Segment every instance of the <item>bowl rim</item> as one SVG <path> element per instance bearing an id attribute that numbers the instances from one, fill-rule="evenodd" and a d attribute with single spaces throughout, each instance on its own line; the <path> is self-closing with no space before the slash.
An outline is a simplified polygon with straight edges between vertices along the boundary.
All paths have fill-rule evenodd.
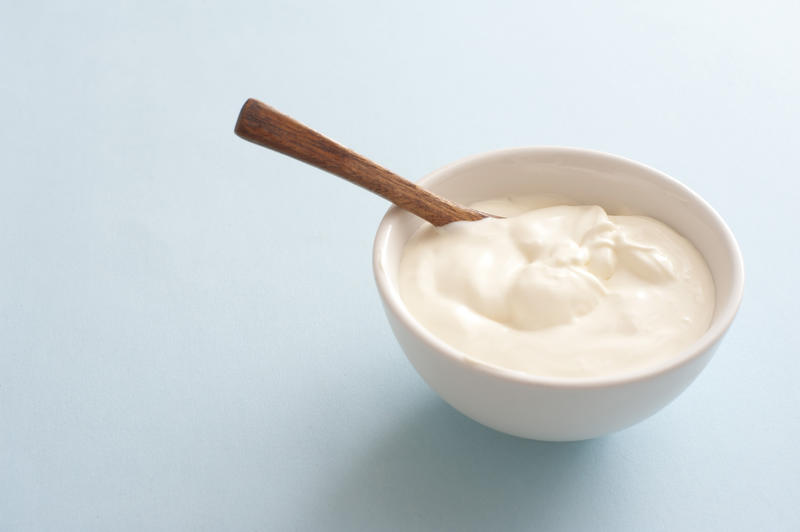
<path id="1" fill-rule="evenodd" d="M 446 343 L 422 326 L 408 310 L 401 297 L 398 289 L 390 280 L 381 263 L 394 221 L 407 213 L 396 206 L 391 206 L 381 220 L 374 239 L 373 248 L 373 272 L 380 295 L 387 307 L 408 330 L 435 352 L 465 366 L 504 380 L 526 384 L 562 388 L 605 387 L 645 380 L 670 372 L 696 359 L 715 345 L 726 333 L 733 321 L 741 304 L 744 288 L 744 266 L 740 248 L 732 232 L 721 216 L 698 194 L 676 179 L 654 168 L 627 158 L 596 150 L 574 147 L 541 145 L 496 149 L 461 158 L 434 170 L 423 177 L 416 183 L 422 186 L 437 182 L 447 171 L 457 167 L 472 165 L 485 159 L 511 157 L 523 153 L 559 154 L 568 156 L 587 155 L 635 167 L 639 171 L 666 182 L 680 190 L 713 219 L 728 252 L 728 258 L 733 261 L 732 292 L 727 305 L 717 312 L 706 332 L 676 356 L 651 366 L 604 376 L 572 377 L 559 377 L 533 374 L 488 363 L 472 357 Z"/>

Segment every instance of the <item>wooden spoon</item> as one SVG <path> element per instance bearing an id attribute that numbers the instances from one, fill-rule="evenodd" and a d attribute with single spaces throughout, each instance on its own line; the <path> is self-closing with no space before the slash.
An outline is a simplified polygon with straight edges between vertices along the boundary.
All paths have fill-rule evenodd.
<path id="1" fill-rule="evenodd" d="M 402 208 L 426 220 L 437 227 L 456 221 L 481 219 L 490 215 L 460 206 L 436 195 L 399 176 L 257 100 L 249 98 L 242 107 L 235 128 L 235 133 L 244 139 L 279 152 L 334 174 L 375 193 Z"/>

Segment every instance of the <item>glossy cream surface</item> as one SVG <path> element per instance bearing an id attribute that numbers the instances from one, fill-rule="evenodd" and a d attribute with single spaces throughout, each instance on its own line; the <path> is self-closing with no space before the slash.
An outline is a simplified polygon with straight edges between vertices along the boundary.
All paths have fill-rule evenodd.
<path id="1" fill-rule="evenodd" d="M 556 377 L 587 377 L 620 373 L 652 365 L 674 357 L 706 331 L 714 310 L 714 283 L 704 259 L 689 241 L 658 220 L 642 216 L 612 216 L 598 206 L 573 204 L 569 199 L 548 194 L 480 202 L 471 206 L 505 218 L 489 218 L 475 222 L 458 222 L 439 228 L 426 224 L 406 243 L 399 270 L 400 294 L 414 317 L 433 334 L 474 360 L 531 374 Z"/>

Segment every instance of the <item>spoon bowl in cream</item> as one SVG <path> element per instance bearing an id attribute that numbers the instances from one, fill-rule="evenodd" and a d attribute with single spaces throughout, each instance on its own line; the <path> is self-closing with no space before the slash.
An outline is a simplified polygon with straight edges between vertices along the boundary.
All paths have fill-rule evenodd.
<path id="1" fill-rule="evenodd" d="M 688 347 L 663 360 L 625 372 L 569 377 L 525 372 L 483 362 L 449 345 L 426 329 L 409 310 L 400 295 L 398 272 L 405 244 L 424 222 L 418 218 L 395 207 L 390 208 L 379 226 L 374 244 L 373 263 L 377 286 L 391 327 L 406 355 L 423 379 L 449 404 L 472 419 L 500 431 L 527 438 L 556 441 L 588 439 L 620 430 L 651 416 L 678 396 L 706 366 L 735 317 L 742 297 L 744 278 L 742 258 L 735 238 L 723 220 L 702 198 L 674 179 L 654 169 L 620 157 L 584 149 L 556 147 L 529 147 L 494 151 L 464 159 L 428 174 L 418 184 L 457 203 L 468 205 L 493 198 L 551 194 L 567 197 L 581 205 L 599 205 L 612 215 L 646 215 L 664 223 L 688 239 L 702 255 L 712 275 L 715 289 L 714 311 L 708 330 Z"/>

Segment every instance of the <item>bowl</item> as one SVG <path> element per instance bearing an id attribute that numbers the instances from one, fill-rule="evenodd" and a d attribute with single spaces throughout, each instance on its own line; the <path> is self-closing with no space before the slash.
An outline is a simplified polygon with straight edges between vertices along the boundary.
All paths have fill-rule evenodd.
<path id="1" fill-rule="evenodd" d="M 404 244 L 423 223 L 420 219 L 396 207 L 390 208 L 379 225 L 374 243 L 373 264 L 375 279 L 390 326 L 410 362 L 429 386 L 454 408 L 475 421 L 505 433 L 538 440 L 567 441 L 587 439 L 618 431 L 651 416 L 678 396 L 706 366 L 732 322 L 742 299 L 744 278 L 743 263 L 737 241 L 721 217 L 702 198 L 675 179 L 642 164 L 621 157 L 585 149 L 558 147 L 526 147 L 493 151 L 463 159 L 426 175 L 418 184 L 461 204 L 499 197 L 549 192 L 563 194 L 581 203 L 602 205 L 610 214 L 638 214 L 650 216 L 667 224 L 691 241 L 703 255 L 712 274 L 716 290 L 715 311 L 707 332 L 690 346 L 664 363 L 628 373 L 586 378 L 559 378 L 520 372 L 478 361 L 443 342 L 423 327 L 408 310 L 398 290 L 398 270 Z"/>

